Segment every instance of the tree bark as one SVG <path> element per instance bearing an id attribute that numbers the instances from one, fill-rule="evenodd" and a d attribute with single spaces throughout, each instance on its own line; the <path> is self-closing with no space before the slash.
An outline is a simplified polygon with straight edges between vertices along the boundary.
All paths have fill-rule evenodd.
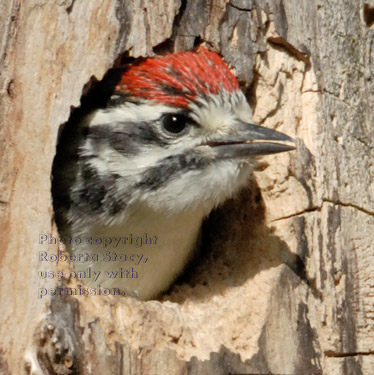
<path id="1" fill-rule="evenodd" d="M 9 0 L 0 4 L 0 152 L 1 277 L 0 374 L 223 374 L 374 374 L 374 112 L 374 1 L 333 0 L 329 2 L 304 0 L 141 0 L 55 0 Z M 202 42 L 219 52 L 234 70 L 252 106 L 255 123 L 284 132 L 297 139 L 297 151 L 264 158 L 252 184 L 239 196 L 214 212 L 204 225 L 203 256 L 189 275 L 160 300 L 143 302 L 128 298 L 41 295 L 60 283 L 56 278 L 42 279 L 39 272 L 72 269 L 66 262 L 40 261 L 40 251 L 57 254 L 58 245 L 50 188 L 51 169 L 59 130 L 93 80 L 101 80 L 108 69 L 118 64 L 124 56 L 138 57 L 191 48 Z M 40 235 L 48 235 L 49 243 L 40 243 Z M 75 279 L 66 281 L 71 288 L 78 284 Z"/>

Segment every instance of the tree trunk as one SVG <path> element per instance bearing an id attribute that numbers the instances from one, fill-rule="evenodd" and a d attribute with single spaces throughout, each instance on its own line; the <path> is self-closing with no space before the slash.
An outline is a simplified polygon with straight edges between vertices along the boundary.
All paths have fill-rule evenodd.
<path id="1" fill-rule="evenodd" d="M 374 0 L 357 1 L 263 0 L 116 0 L 8 0 L 0 4 L 0 122 L 1 165 L 0 176 L 1 250 L 0 257 L 1 279 L 0 374 L 202 374 L 374 374 L 374 111 Z M 68 120 L 71 108 L 79 106 L 81 94 L 93 79 L 100 80 L 109 68 L 119 63 L 123 56 L 138 57 L 191 48 L 201 42 L 218 51 L 235 71 L 252 106 L 255 122 L 297 138 L 297 151 L 266 157 L 255 175 L 255 182 L 237 198 L 215 211 L 204 225 L 203 256 L 190 274 L 160 300 L 143 302 L 130 298 L 69 296 L 50 296 L 60 281 L 56 278 L 42 279 L 40 271 L 68 271 L 71 265 L 53 261 L 59 245 L 53 242 L 58 236 L 54 223 L 50 186 L 51 169 L 60 126 Z M 48 261 L 41 261 L 41 250 L 51 255 Z M 72 278 L 67 284 L 73 288 L 78 283 Z"/>

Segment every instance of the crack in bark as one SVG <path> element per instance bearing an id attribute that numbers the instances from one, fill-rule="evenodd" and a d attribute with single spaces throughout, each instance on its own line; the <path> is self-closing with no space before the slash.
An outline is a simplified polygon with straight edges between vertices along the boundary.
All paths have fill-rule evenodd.
<path id="1" fill-rule="evenodd" d="M 178 28 L 179 28 L 181 21 L 186 9 L 187 5 L 187 0 L 181 0 L 181 4 L 174 18 L 173 22 L 171 39 L 175 38 L 177 36 L 176 33 Z"/>
<path id="2" fill-rule="evenodd" d="M 288 215 L 278 218 L 275 219 L 270 222 L 274 222 L 278 221 L 295 217 L 302 215 L 306 213 L 312 212 L 319 211 L 321 210 L 322 206 L 316 206 L 309 208 L 302 211 L 298 212 Z"/>
<path id="3" fill-rule="evenodd" d="M 356 106 L 346 101 L 340 97 L 341 85 L 339 88 L 339 93 L 336 94 L 336 93 L 329 91 L 325 88 L 323 88 L 322 93 L 325 93 L 332 96 L 338 100 L 341 103 L 345 104 L 348 108 L 352 110 L 356 110 L 357 113 L 357 111 Z"/>
<path id="4" fill-rule="evenodd" d="M 267 38 L 268 42 L 283 49 L 287 52 L 293 57 L 297 60 L 304 62 L 307 70 L 311 65 L 310 52 L 305 52 L 298 49 L 286 40 L 280 36 L 271 36 Z"/>
<path id="5" fill-rule="evenodd" d="M 374 216 L 374 212 L 364 208 L 352 203 L 346 203 L 332 200 L 325 198 L 321 201 L 328 203 L 345 207 L 348 207 L 356 209 L 361 212 L 371 216 Z"/>
<path id="6" fill-rule="evenodd" d="M 71 13 L 75 4 L 76 0 L 72 0 L 70 5 L 66 8 L 66 12 L 69 14 Z"/>
<path id="7" fill-rule="evenodd" d="M 353 139 L 357 140 L 359 142 L 370 150 L 373 149 L 373 146 L 369 145 L 364 139 L 362 139 L 359 137 L 353 135 Z"/>
<path id="8" fill-rule="evenodd" d="M 141 7 L 143 10 L 143 17 L 145 28 L 145 34 L 146 44 L 147 56 L 152 55 L 152 51 L 151 34 L 151 30 L 149 17 L 148 10 L 146 4 L 145 5 L 143 1 L 141 1 Z"/>
<path id="9" fill-rule="evenodd" d="M 243 8 L 236 5 L 231 2 L 229 2 L 228 5 L 240 11 L 251 12 L 253 10 L 253 6 L 249 8 Z"/>
<path id="10" fill-rule="evenodd" d="M 323 197 L 322 201 L 322 205 L 320 206 L 316 206 L 308 208 L 302 211 L 298 212 L 288 215 L 274 219 L 270 222 L 274 222 L 292 218 L 295 217 L 308 213 L 317 211 L 321 211 L 322 208 L 324 203 L 328 203 L 339 206 L 352 208 L 371 216 L 374 216 L 374 211 L 371 211 L 352 203 L 346 203 L 338 201 L 331 200 Z"/>
<path id="11" fill-rule="evenodd" d="M 329 351 L 325 351 L 324 354 L 327 357 L 338 358 L 342 358 L 360 356 L 367 356 L 374 355 L 374 353 L 373 351 L 365 352 L 353 352 L 341 353 L 335 352 L 331 350 L 327 350 Z"/>

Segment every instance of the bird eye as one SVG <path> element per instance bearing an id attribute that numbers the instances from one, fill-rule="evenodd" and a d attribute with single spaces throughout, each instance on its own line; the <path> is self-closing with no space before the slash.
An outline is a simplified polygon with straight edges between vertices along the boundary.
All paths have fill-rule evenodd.
<path id="1" fill-rule="evenodd" d="M 166 132 L 171 134 L 173 135 L 177 135 L 182 133 L 187 129 L 189 125 L 192 121 L 188 116 L 181 114 L 165 114 L 161 119 L 162 123 L 162 127 Z"/>

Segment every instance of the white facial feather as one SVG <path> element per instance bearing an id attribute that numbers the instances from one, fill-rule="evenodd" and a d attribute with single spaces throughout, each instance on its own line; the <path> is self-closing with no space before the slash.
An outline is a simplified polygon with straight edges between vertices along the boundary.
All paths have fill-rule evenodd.
<path id="1" fill-rule="evenodd" d="M 135 123 L 143 121 L 150 122 L 157 120 L 161 114 L 175 112 L 175 110 L 165 105 L 157 104 L 143 104 L 139 105 L 134 103 L 126 102 L 126 103 L 117 107 L 111 107 L 107 109 L 100 109 L 93 112 L 88 116 L 86 122 L 91 126 L 115 123 L 116 122 L 133 122 Z"/>
<path id="2" fill-rule="evenodd" d="M 225 92 L 221 95 L 210 95 L 199 100 L 191 105 L 190 107 L 192 111 L 191 116 L 197 122 L 201 125 L 201 127 L 212 135 L 217 134 L 221 134 L 223 135 L 235 131 L 235 122 L 238 120 L 248 122 L 252 122 L 252 111 L 248 104 L 244 95 L 240 90 L 233 93 L 229 93 Z"/>
<path id="3" fill-rule="evenodd" d="M 196 216 L 202 218 L 208 215 L 211 210 L 233 196 L 248 183 L 248 179 L 252 169 L 250 163 L 241 161 L 222 160 L 208 167 L 201 171 L 190 171 L 171 181 L 166 185 L 154 192 L 148 192 L 142 196 L 141 201 L 156 211 L 163 212 L 168 216 L 172 216 L 182 212 L 196 212 Z"/>

